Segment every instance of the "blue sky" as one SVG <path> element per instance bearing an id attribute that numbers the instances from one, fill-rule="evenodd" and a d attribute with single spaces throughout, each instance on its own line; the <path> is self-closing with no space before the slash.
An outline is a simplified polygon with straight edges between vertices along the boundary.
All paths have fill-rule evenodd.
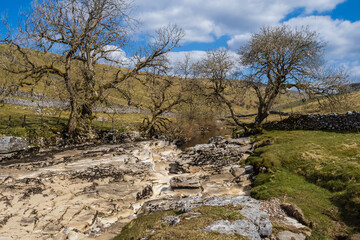
<path id="1" fill-rule="evenodd" d="M 133 16 L 141 21 L 141 33 L 151 33 L 158 28 L 169 23 L 176 23 L 185 30 L 186 35 L 181 47 L 175 50 L 170 56 L 175 60 L 181 59 L 185 53 L 191 52 L 194 59 L 197 59 L 204 55 L 204 51 L 221 47 L 227 47 L 235 53 L 240 45 L 247 41 L 253 32 L 266 25 L 278 25 L 283 23 L 294 27 L 305 25 L 318 32 L 321 38 L 327 42 L 326 60 L 330 64 L 347 68 L 350 74 L 358 81 L 360 76 L 360 0 L 354 0 L 239 0 L 158 0 L 154 1 L 144 0 L 134 0 Z M 18 0 L 2 0 L 2 14 L 7 13 L 9 20 L 13 26 L 16 26 L 18 13 L 22 9 L 27 9 L 32 1 Z"/>

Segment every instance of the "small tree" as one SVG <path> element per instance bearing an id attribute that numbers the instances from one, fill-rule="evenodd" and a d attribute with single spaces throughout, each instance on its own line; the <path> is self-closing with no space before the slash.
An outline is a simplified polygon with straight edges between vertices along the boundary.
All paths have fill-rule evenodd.
<path id="1" fill-rule="evenodd" d="M 159 58 L 155 67 L 147 67 L 145 72 L 136 76 L 136 79 L 140 85 L 134 88 L 131 84 L 124 82 L 127 86 L 126 91 L 123 91 L 124 97 L 127 98 L 129 105 L 149 111 L 151 116 L 144 118 L 141 128 L 142 131 L 145 135 L 150 137 L 167 129 L 168 125 L 171 121 L 168 116 L 176 117 L 171 112 L 177 106 L 185 101 L 185 97 L 184 93 L 186 86 L 182 81 L 182 80 L 173 75 L 168 67 L 168 60 L 164 57 L 161 61 Z M 137 91 L 142 91 L 142 94 L 141 94 Z"/>
<path id="2" fill-rule="evenodd" d="M 208 51 L 205 57 L 194 65 L 195 76 L 211 81 L 203 85 L 204 92 L 209 102 L 219 103 L 226 106 L 230 113 L 232 119 L 236 125 L 247 129 L 246 124 L 239 119 L 239 113 L 236 112 L 236 108 L 242 105 L 244 101 L 247 85 L 245 81 L 241 81 L 237 79 L 238 73 L 237 71 L 236 60 L 227 49 L 221 48 L 217 50 Z"/>
<path id="3" fill-rule="evenodd" d="M 67 127 L 68 134 L 72 137 L 79 131 L 89 132 L 91 127 L 90 122 L 94 105 L 98 102 L 103 100 L 105 92 L 109 89 L 119 89 L 120 83 L 139 74 L 140 70 L 150 66 L 156 65 L 157 59 L 178 45 L 183 35 L 183 31 L 175 26 L 169 26 L 161 29 L 148 46 L 140 50 L 134 61 L 132 69 L 118 69 L 111 79 L 105 79 L 103 74 L 99 74 L 96 70 L 99 61 L 105 61 L 119 66 L 124 64 L 122 60 L 111 58 L 111 54 L 127 44 L 135 22 L 128 14 L 131 6 L 131 1 L 125 0 L 34 0 L 30 13 L 26 16 L 19 33 L 19 38 L 14 39 L 6 38 L 2 42 L 10 45 L 5 54 L 8 58 L 3 62 L 4 69 L 12 73 L 21 74 L 26 79 L 39 80 L 50 75 L 58 77 L 63 81 L 69 97 L 71 111 Z M 42 50 L 47 60 L 44 64 L 31 57 L 28 50 L 22 48 L 26 41 L 32 49 Z M 60 53 L 61 57 L 50 55 L 51 52 Z"/>
<path id="4" fill-rule="evenodd" d="M 246 79 L 255 91 L 258 98 L 258 112 L 255 120 L 255 124 L 260 124 L 269 114 L 269 112 L 279 94 L 284 93 L 287 88 L 295 87 L 299 89 L 303 89 L 307 86 L 309 82 L 315 81 L 314 70 L 322 64 L 322 59 L 324 43 L 318 39 L 317 33 L 309 30 L 308 28 L 292 29 L 287 26 L 283 25 L 274 27 L 264 27 L 257 33 L 253 34 L 251 38 L 244 46 L 240 48 L 239 53 L 241 56 L 241 63 L 245 68 L 243 72 Z"/>

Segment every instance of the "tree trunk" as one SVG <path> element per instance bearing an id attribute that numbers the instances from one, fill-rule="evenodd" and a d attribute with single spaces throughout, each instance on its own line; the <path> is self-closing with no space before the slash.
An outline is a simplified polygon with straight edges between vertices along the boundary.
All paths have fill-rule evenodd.
<path id="1" fill-rule="evenodd" d="M 67 128 L 67 132 L 69 136 L 69 138 L 74 138 L 77 127 L 77 120 L 78 116 L 77 107 L 77 103 L 73 100 L 71 101 L 70 102 L 70 108 L 71 112 L 69 118 Z"/>

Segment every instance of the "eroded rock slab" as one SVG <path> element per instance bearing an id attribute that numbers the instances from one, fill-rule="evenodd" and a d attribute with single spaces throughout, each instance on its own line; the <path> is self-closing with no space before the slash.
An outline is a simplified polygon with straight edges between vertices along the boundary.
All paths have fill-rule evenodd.
<path id="1" fill-rule="evenodd" d="M 168 186 L 170 178 L 167 174 L 166 163 L 174 158 L 179 152 L 175 146 L 163 141 L 147 141 L 117 145 L 106 145 L 88 148 L 81 148 L 58 151 L 14 164 L 10 162 L 2 165 L 0 171 L 0 238 L 9 236 L 13 239 L 89 239 L 96 238 L 109 231 L 113 231 L 106 239 L 110 239 L 116 235 L 126 223 L 134 217 L 138 208 L 145 199 L 162 194 L 162 189 Z M 111 230 L 113 225 L 117 225 L 115 229 Z"/>
<path id="2" fill-rule="evenodd" d="M 176 162 L 176 165 L 172 167 L 172 172 L 183 173 L 189 173 L 198 171 L 198 168 L 204 169 L 210 171 L 216 171 L 226 166 L 237 164 L 245 157 L 245 153 L 249 153 L 252 149 L 249 138 L 235 139 L 224 139 L 220 137 L 210 139 L 209 144 L 199 144 L 194 147 L 186 149 L 185 151 L 178 155 L 178 158 Z"/>
<path id="3" fill-rule="evenodd" d="M 173 189 L 180 188 L 200 188 L 201 186 L 201 184 L 198 178 L 194 176 L 174 176 L 170 181 L 170 185 Z"/>
<path id="4" fill-rule="evenodd" d="M 245 220 L 239 220 L 232 222 L 230 222 L 226 220 L 221 220 L 215 222 L 209 226 L 202 230 L 202 231 L 207 232 L 215 232 L 223 234 L 238 234 L 247 237 L 252 240 L 260 240 L 261 238 L 257 228 L 251 221 Z"/>

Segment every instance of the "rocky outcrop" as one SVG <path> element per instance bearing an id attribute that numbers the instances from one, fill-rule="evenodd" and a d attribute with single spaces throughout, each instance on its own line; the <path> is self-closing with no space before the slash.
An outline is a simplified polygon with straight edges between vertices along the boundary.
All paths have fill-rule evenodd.
<path id="1" fill-rule="evenodd" d="M 283 121 L 264 123 L 263 126 L 264 129 L 290 130 L 318 130 L 343 131 L 356 132 L 360 131 L 360 112 L 357 112 L 348 112 L 344 114 L 339 114 L 335 113 L 329 114 L 320 114 L 298 115 L 293 115 Z"/>
<path id="2" fill-rule="evenodd" d="M 194 146 L 196 147 L 189 148 L 184 151 L 179 155 L 175 165 L 171 169 L 171 173 L 180 173 L 178 172 L 186 173 L 191 172 L 194 167 L 196 172 L 198 167 L 199 168 L 216 171 L 222 168 L 233 164 L 237 164 L 244 158 L 245 154 L 251 152 L 250 138 L 234 139 L 225 139 L 221 137 L 217 137 L 210 139 L 209 144 L 201 144 Z"/>
<path id="3" fill-rule="evenodd" d="M 255 240 L 260 240 L 261 238 L 257 228 L 251 221 L 245 220 L 239 220 L 232 222 L 225 220 L 221 220 L 215 222 L 209 226 L 202 230 L 202 231 L 207 232 L 216 232 L 222 234 L 236 234 L 247 237 L 250 239 Z M 270 229 L 270 234 L 263 237 L 268 237 L 271 233 Z"/>
<path id="4" fill-rule="evenodd" d="M 248 196 L 228 197 L 222 197 L 204 198 L 200 195 L 182 199 L 163 199 L 150 201 L 144 204 L 139 213 L 145 214 L 163 211 L 174 210 L 180 210 L 184 212 L 191 212 L 194 208 L 202 206 L 226 206 L 230 204 L 234 206 L 240 206 L 243 208 L 239 211 L 246 219 L 233 222 L 225 221 L 219 221 L 215 222 L 201 231 L 210 232 L 216 232 L 228 234 L 232 234 L 237 233 L 244 236 L 250 237 L 250 239 L 258 239 L 272 235 L 272 225 L 266 213 L 261 208 L 260 202 Z"/>
<path id="5" fill-rule="evenodd" d="M 11 239 L 83 239 L 94 238 L 100 235 L 109 234 L 106 239 L 111 239 L 118 234 L 121 229 L 135 214 L 143 201 L 153 196 L 159 195 L 168 185 L 170 178 L 166 176 L 166 163 L 172 159 L 178 152 L 177 148 L 164 141 L 146 141 L 125 143 L 118 145 L 81 146 L 55 151 L 41 152 L 28 159 L 2 162 L 0 170 L 0 239 L 7 237 Z"/>

